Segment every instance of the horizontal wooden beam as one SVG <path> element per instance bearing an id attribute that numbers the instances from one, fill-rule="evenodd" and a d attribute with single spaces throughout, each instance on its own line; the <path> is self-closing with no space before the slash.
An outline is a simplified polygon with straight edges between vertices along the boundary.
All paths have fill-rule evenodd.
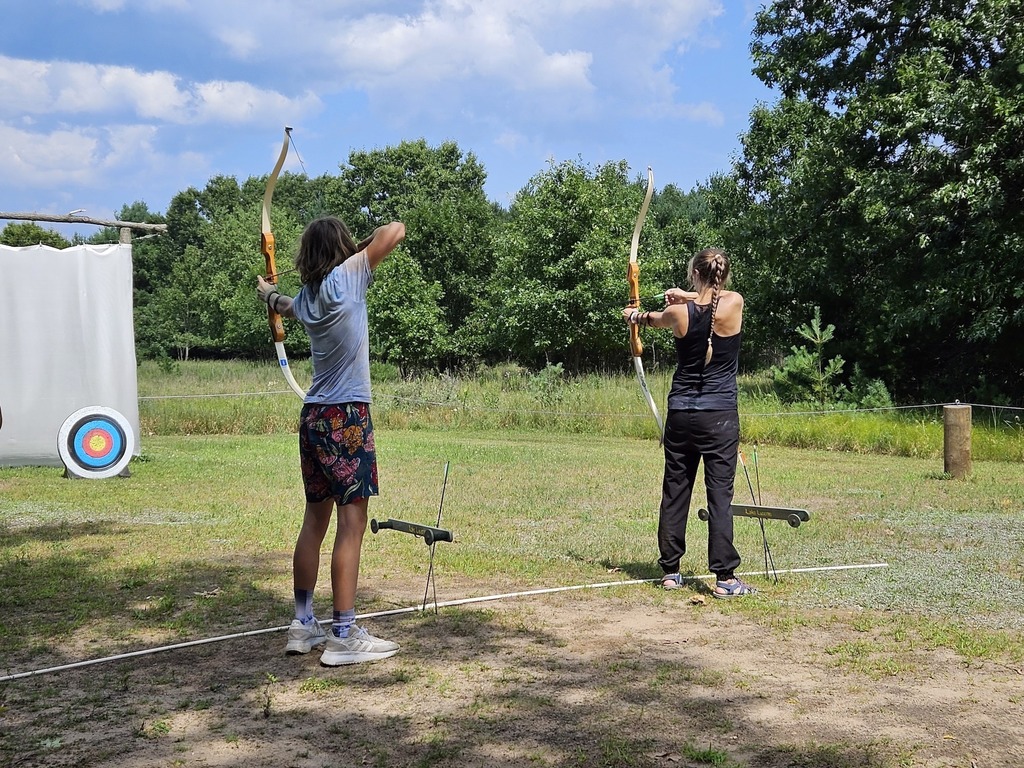
<path id="1" fill-rule="evenodd" d="M 0 212 L 0 220 L 21 220 L 37 222 L 72 223 L 81 223 L 105 227 L 128 228 L 134 230 L 153 232 L 167 232 L 167 225 L 163 224 L 132 222 L 127 222 L 116 220 L 106 220 L 76 215 L 59 215 L 25 212 Z"/>

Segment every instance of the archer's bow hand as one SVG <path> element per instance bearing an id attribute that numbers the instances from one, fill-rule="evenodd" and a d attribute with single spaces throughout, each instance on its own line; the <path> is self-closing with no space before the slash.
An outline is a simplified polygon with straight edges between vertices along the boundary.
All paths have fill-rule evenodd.
<path id="1" fill-rule="evenodd" d="M 292 302 L 292 298 L 279 292 L 277 285 L 269 282 L 261 276 L 257 276 L 257 293 L 261 301 L 266 304 L 271 311 L 276 314 L 281 316 L 290 318 L 295 316 L 291 313 Z"/>
<path id="2" fill-rule="evenodd" d="M 276 284 L 270 283 L 263 276 L 257 275 L 257 293 L 259 298 L 263 303 L 267 303 L 269 294 L 277 290 Z"/>

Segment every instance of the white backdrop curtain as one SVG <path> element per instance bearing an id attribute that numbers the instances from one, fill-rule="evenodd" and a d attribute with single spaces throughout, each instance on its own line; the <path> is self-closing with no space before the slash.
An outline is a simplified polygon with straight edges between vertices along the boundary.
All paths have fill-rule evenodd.
<path id="1" fill-rule="evenodd" d="M 134 429 L 134 455 L 140 453 L 137 377 L 133 317 L 133 289 L 131 245 L 83 245 L 61 250 L 42 245 L 22 248 L 0 246 L 0 412 L 0 466 L 63 466 L 57 450 L 57 435 L 66 418 L 83 407 L 101 406 L 117 410 Z"/>

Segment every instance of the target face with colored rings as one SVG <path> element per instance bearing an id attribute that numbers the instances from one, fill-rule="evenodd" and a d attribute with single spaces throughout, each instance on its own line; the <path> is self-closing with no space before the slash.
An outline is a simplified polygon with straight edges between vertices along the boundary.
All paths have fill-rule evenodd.
<path id="1" fill-rule="evenodd" d="M 69 473 L 82 478 L 100 479 L 114 476 L 123 471 L 130 461 L 134 447 L 134 433 L 124 416 L 115 410 L 101 406 L 95 406 L 78 410 L 66 419 L 58 435 L 58 452 Z"/>

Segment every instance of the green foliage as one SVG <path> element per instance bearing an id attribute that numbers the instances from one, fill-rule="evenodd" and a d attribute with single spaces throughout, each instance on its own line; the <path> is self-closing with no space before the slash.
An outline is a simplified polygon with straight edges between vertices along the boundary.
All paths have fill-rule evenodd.
<path id="1" fill-rule="evenodd" d="M 9 222 L 0 233 L 0 244 L 16 247 L 21 247 L 39 245 L 44 245 L 59 249 L 69 248 L 72 243 L 54 229 L 45 229 L 34 222 Z"/>
<path id="2" fill-rule="evenodd" d="M 688 257 L 699 248 L 719 244 L 733 255 L 733 287 L 746 297 L 743 362 L 750 369 L 781 365 L 816 403 L 885 403 L 887 382 L 901 397 L 1012 402 L 1024 373 L 1024 301 L 1020 196 L 1024 189 L 1024 165 L 1017 127 L 1024 126 L 1024 88 L 1019 79 L 1022 34 L 995 0 L 960 6 L 920 0 L 892 7 L 879 1 L 837 4 L 774 2 L 760 13 L 753 46 L 760 76 L 782 94 L 776 103 L 755 108 L 733 173 L 716 175 L 687 193 L 670 184 L 656 192 L 639 244 L 644 296 L 686 283 Z M 318 214 L 340 215 L 359 239 L 379 224 L 397 218 L 407 222 L 407 240 L 378 273 L 370 300 L 373 356 L 404 371 L 469 370 L 505 362 L 532 370 L 559 364 L 571 375 L 626 367 L 627 353 L 619 310 L 627 301 L 623 274 L 632 230 L 646 179 L 630 179 L 624 161 L 591 168 L 577 160 L 551 166 L 533 177 L 507 210 L 486 201 L 483 166 L 451 141 L 434 147 L 419 139 L 379 150 L 352 152 L 335 175 L 282 174 L 275 194 L 273 218 L 282 288 L 293 295 L 299 283 L 289 269 L 303 226 Z M 266 312 L 254 298 L 253 279 L 264 268 L 258 249 L 259 208 L 267 177 L 218 177 L 174 197 L 167 212 L 168 234 L 135 245 L 136 336 L 141 357 L 261 357 L 267 348 Z M 832 362 L 796 356 L 784 363 L 791 334 L 811 306 L 822 307 L 822 326 L 833 326 Z M 670 333 L 645 332 L 649 371 L 674 357 Z M 299 324 L 289 323 L 286 345 L 295 359 L 307 355 L 307 339 Z M 138 201 L 123 212 L 142 221 L 155 217 Z"/>
<path id="3" fill-rule="evenodd" d="M 484 171 L 472 154 L 464 155 L 452 141 L 432 149 L 422 140 L 380 150 L 352 153 L 337 175 L 314 178 L 286 173 L 277 182 L 271 215 L 282 291 L 293 296 L 300 286 L 291 264 L 304 224 L 318 215 L 336 215 L 346 222 L 358 241 L 380 224 L 399 218 L 407 223 L 407 241 L 377 272 L 369 300 L 373 355 L 403 368 L 418 369 L 474 362 L 483 351 L 491 327 L 478 305 L 493 264 L 490 234 L 497 212 L 483 194 Z M 141 356 L 260 356 L 267 345 L 266 311 L 255 298 L 255 276 L 265 270 L 259 250 L 260 213 L 267 177 L 253 177 L 240 184 L 232 177 L 216 176 L 202 190 L 188 189 L 173 198 L 167 217 L 169 235 L 139 255 L 136 265 L 136 330 Z M 299 323 L 286 323 L 286 348 L 296 358 L 308 354 L 308 340 Z"/>
<path id="4" fill-rule="evenodd" d="M 554 406 L 563 400 L 566 390 L 564 386 L 564 371 L 562 363 L 549 364 L 528 379 L 528 388 L 536 397 L 539 403 L 545 406 Z"/>
<path id="5" fill-rule="evenodd" d="M 562 363 L 569 372 L 622 365 L 627 357 L 624 328 L 619 311 L 627 302 L 625 274 L 632 231 L 645 189 L 645 180 L 628 181 L 626 163 L 610 163 L 593 169 L 569 160 L 535 176 L 513 201 L 508 219 L 496 234 L 495 253 L 497 264 L 488 299 L 491 317 L 501 317 L 502 322 L 493 328 L 491 349 L 508 351 L 510 359 L 537 369 L 549 363 Z M 640 234 L 641 285 L 664 287 L 671 272 L 658 229 L 649 223 Z M 672 343 L 661 334 L 660 344 Z"/>
<path id="6" fill-rule="evenodd" d="M 371 359 L 370 370 L 372 382 L 395 382 L 402 380 L 402 373 L 400 368 L 394 364 Z"/>
<path id="7" fill-rule="evenodd" d="M 890 408 L 894 405 L 891 396 L 884 382 L 879 379 L 872 379 L 865 374 L 859 364 L 855 364 L 848 390 L 841 388 L 840 399 L 858 408 L 865 409 L 879 409 Z"/>
<path id="8" fill-rule="evenodd" d="M 824 377 L 819 358 L 805 347 L 792 347 L 792 353 L 786 357 L 780 365 L 771 369 L 774 387 L 783 403 L 797 403 L 812 402 L 823 407 L 834 399 L 834 387 L 829 386 L 832 375 Z M 824 370 L 831 370 L 833 361 Z"/>
<path id="9" fill-rule="evenodd" d="M 845 362 L 839 355 L 825 362 L 823 350 L 825 344 L 833 339 L 835 326 L 830 324 L 822 328 L 820 307 L 815 306 L 812 322 L 796 328 L 798 334 L 812 345 L 812 350 L 805 347 L 792 347 L 792 353 L 784 359 L 781 366 L 772 368 L 771 372 L 777 391 L 784 402 L 802 402 L 810 400 L 823 407 L 833 402 L 836 397 L 838 377 L 842 371 Z"/>
<path id="10" fill-rule="evenodd" d="M 438 283 L 426 281 L 418 263 L 402 248 L 392 253 L 376 270 L 373 283 L 367 297 L 370 329 L 371 357 L 410 370 L 432 369 L 447 351 L 447 331 L 441 306 L 442 288 Z"/>
<path id="11" fill-rule="evenodd" d="M 177 374 L 180 370 L 180 362 L 172 358 L 166 353 L 166 352 L 158 357 L 157 357 L 156 361 L 159 368 L 164 374 Z"/>
<path id="12" fill-rule="evenodd" d="M 222 323 L 222 319 L 216 311 L 218 303 L 214 287 L 202 274 L 205 259 L 199 248 L 190 244 L 172 267 L 167 286 L 157 295 L 157 310 L 166 327 L 168 340 L 178 359 L 188 360 L 191 349 L 196 347 L 210 349 L 216 342 L 214 334 Z"/>
<path id="13" fill-rule="evenodd" d="M 649 225 L 657 229 L 663 241 L 662 247 L 669 259 L 669 273 L 664 280 L 664 287 L 685 287 L 690 283 L 687 271 L 688 262 L 691 255 L 705 248 L 722 246 L 721 237 L 713 225 L 710 210 L 712 197 L 708 188 L 700 186 L 685 194 L 671 184 L 657 193 L 652 203 Z"/>
<path id="14" fill-rule="evenodd" d="M 812 346 L 791 347 L 791 352 L 779 366 L 773 366 L 769 372 L 774 390 L 783 403 L 813 403 L 822 408 L 831 407 L 883 408 L 891 406 L 892 402 L 884 383 L 876 379 L 869 379 L 857 364 L 849 387 L 839 381 L 846 361 L 840 356 L 825 360 L 824 346 L 834 339 L 835 325 L 822 326 L 820 307 L 815 306 L 811 323 L 801 325 L 795 331 Z"/>
<path id="15" fill-rule="evenodd" d="M 486 173 L 475 157 L 449 141 L 433 148 L 421 139 L 374 151 L 352 152 L 337 174 L 312 178 L 287 172 L 278 179 L 271 218 L 282 291 L 293 296 L 300 286 L 291 264 L 304 225 L 315 215 L 339 215 L 359 240 L 380 224 L 399 218 L 407 224 L 406 241 L 378 269 L 368 298 L 372 357 L 407 373 L 431 370 L 467 370 L 504 361 L 534 369 L 560 364 L 569 373 L 623 367 L 627 359 L 626 332 L 618 310 L 626 303 L 625 271 L 630 235 L 645 189 L 645 179 L 628 180 L 624 162 L 591 168 L 570 161 L 535 176 L 507 211 L 487 201 L 483 188 Z M 175 196 L 167 212 L 168 235 L 141 244 L 136 255 L 136 337 L 141 358 L 261 358 L 267 347 L 266 311 L 255 299 L 254 282 L 264 265 L 258 249 L 259 218 L 266 176 L 244 180 L 217 175 L 201 189 L 190 188 Z M 641 240 L 642 282 L 650 295 L 684 282 L 689 254 L 717 238 L 706 219 L 710 196 L 702 188 L 686 194 L 670 185 L 656 195 Z M 293 359 L 305 358 L 309 342 L 299 323 L 286 322 L 286 346 Z M 673 359 L 670 335 L 651 331 L 644 340 L 651 357 Z M 152 215 L 138 202 L 129 213 L 143 220 Z"/>
<path id="16" fill-rule="evenodd" d="M 417 297 L 418 302 L 436 301 L 439 312 L 428 319 L 428 328 L 417 330 L 413 324 L 404 326 L 421 337 L 400 343 L 392 336 L 387 348 L 409 347 L 413 358 L 403 351 L 397 356 L 423 364 L 459 365 L 467 361 L 482 345 L 479 323 L 473 323 L 473 316 L 493 267 L 490 234 L 495 212 L 482 188 L 487 174 L 472 153 L 463 154 L 456 143 L 449 141 L 432 148 L 422 139 L 368 152 L 352 152 L 337 181 L 361 212 L 367 213 L 370 228 L 399 218 L 408 229 L 403 247 L 419 267 L 396 270 L 389 279 L 410 278 L 410 285 L 394 287 L 393 296 Z M 437 286 L 422 296 L 423 286 Z M 422 315 L 427 309 L 421 305 L 416 312 Z"/>
<path id="17" fill-rule="evenodd" d="M 839 353 L 892 383 L 903 397 L 967 398 L 970 394 L 1015 392 L 1024 373 L 1024 301 L 1019 276 L 1024 270 L 1024 217 L 1019 202 L 1024 186 L 1024 83 L 1019 74 L 1024 55 L 1024 29 L 1017 4 L 998 0 L 960 3 L 920 0 L 897 3 L 869 0 L 841 4 L 778 0 L 758 12 L 752 48 L 757 76 L 781 94 L 776 104 L 755 108 L 734 175 L 739 195 L 725 195 L 710 209 L 746 271 L 742 289 L 748 300 L 750 345 L 769 356 L 805 307 L 817 303 L 836 326 Z"/>
<path id="18" fill-rule="evenodd" d="M 205 231 L 204 246 L 205 262 L 202 275 L 211 285 L 215 310 L 211 314 L 219 318 L 221 347 L 234 356 L 253 357 L 264 353 L 270 341 L 266 307 L 257 299 L 255 291 L 257 274 L 265 274 L 265 261 L 259 251 L 258 224 L 254 231 L 254 223 L 259 221 L 261 203 L 240 199 L 238 206 L 219 215 L 216 226 L 211 226 Z M 296 251 L 302 225 L 286 210 L 278 211 L 275 204 L 272 223 L 278 251 L 276 266 L 279 273 L 277 281 L 282 292 L 293 296 L 299 290 L 300 284 L 297 275 L 292 269 L 290 254 Z M 298 357 L 309 357 L 309 342 L 301 323 L 285 320 L 285 345 L 289 354 Z"/>

